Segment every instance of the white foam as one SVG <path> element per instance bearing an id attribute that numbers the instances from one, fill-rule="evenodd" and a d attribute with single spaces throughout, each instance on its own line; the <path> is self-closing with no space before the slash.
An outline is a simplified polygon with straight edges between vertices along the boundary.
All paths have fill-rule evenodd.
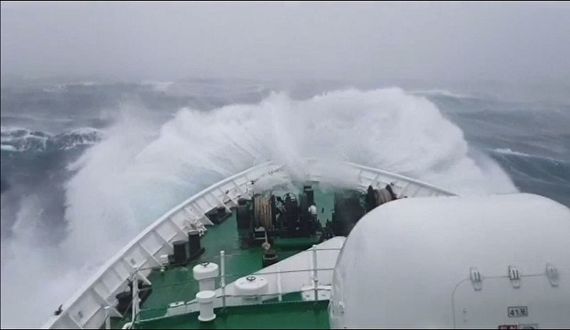
<path id="1" fill-rule="evenodd" d="M 418 90 L 410 91 L 410 93 L 418 95 L 437 96 L 442 96 L 454 98 L 472 98 L 473 96 L 466 94 L 453 92 L 448 90 L 440 89 L 431 89 L 427 90 Z"/>
<path id="2" fill-rule="evenodd" d="M 16 219 L 12 229 L 13 236 L 9 239 L 3 239 L 1 249 L 2 264 L 1 273 L 2 277 L 1 286 L 2 302 L 1 306 L 2 320 L 2 328 L 9 327 L 39 327 L 57 307 L 61 303 L 65 301 L 74 287 L 78 287 L 88 275 L 79 268 L 70 268 L 69 263 L 62 259 L 62 251 L 47 242 L 45 238 L 45 226 L 41 226 L 43 211 L 36 195 L 30 195 L 22 199 Z"/>
<path id="3" fill-rule="evenodd" d="M 15 152 L 36 151 L 46 151 L 49 147 L 61 150 L 67 150 L 72 149 L 78 146 L 87 145 L 92 145 L 98 142 L 102 136 L 102 132 L 97 129 L 89 127 L 83 127 L 75 129 L 55 135 L 40 131 L 36 131 L 24 128 L 12 127 L 1 127 L 1 149 L 7 151 Z"/>
<path id="4" fill-rule="evenodd" d="M 0 149 L 5 151 L 16 152 L 21 151 L 15 147 L 11 145 L 6 145 L 2 144 L 0 147 Z"/>
<path id="5" fill-rule="evenodd" d="M 498 148 L 493 150 L 495 151 L 495 152 L 503 154 L 515 155 L 525 157 L 532 157 L 532 156 L 526 153 L 515 151 L 509 148 Z"/>

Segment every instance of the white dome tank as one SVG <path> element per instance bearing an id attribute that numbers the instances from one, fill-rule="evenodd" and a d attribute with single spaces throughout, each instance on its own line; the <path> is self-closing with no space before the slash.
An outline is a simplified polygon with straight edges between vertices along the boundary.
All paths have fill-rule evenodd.
<path id="1" fill-rule="evenodd" d="M 242 296 L 254 298 L 267 292 L 268 286 L 268 282 L 263 276 L 255 275 L 251 275 L 244 277 L 240 278 L 235 282 L 235 286 L 237 294 Z"/>
<path id="2" fill-rule="evenodd" d="M 199 291 L 215 290 L 215 281 L 219 274 L 219 268 L 217 264 L 208 262 L 204 262 L 193 267 L 193 278 L 199 282 Z"/>
<path id="3" fill-rule="evenodd" d="M 476 197 L 448 197 L 403 199 L 387 203 L 373 210 L 360 220 L 349 235 L 339 256 L 334 272 L 332 296 L 329 304 L 330 322 L 332 328 L 399 328 L 406 327 L 471 328 L 475 327 L 494 328 L 510 326 L 542 328 L 553 327 L 566 327 L 570 325 L 570 211 L 567 207 L 544 197 L 528 194 L 514 194 Z"/>

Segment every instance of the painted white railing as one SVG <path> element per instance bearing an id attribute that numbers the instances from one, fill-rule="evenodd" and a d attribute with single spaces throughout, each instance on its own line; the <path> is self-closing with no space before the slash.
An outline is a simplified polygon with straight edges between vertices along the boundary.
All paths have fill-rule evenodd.
<path id="1" fill-rule="evenodd" d="M 371 184 L 380 187 L 384 186 L 388 184 L 393 184 L 393 189 L 398 196 L 417 197 L 451 196 L 456 194 L 421 181 L 393 173 L 352 163 L 347 163 L 352 167 L 359 170 L 358 176 L 361 187 L 365 189 Z"/>
<path id="2" fill-rule="evenodd" d="M 214 302 L 214 308 L 221 308 L 257 304 L 271 300 L 282 301 L 284 294 L 299 293 L 298 301 L 306 301 L 329 300 L 334 268 L 339 254 L 345 241 L 345 237 L 335 237 L 321 243 L 253 273 L 232 273 L 231 269 L 226 270 L 230 273 L 224 273 L 225 255 L 222 250 L 219 257 L 214 257 L 210 262 L 218 263 L 222 270 L 218 276 L 220 286 L 216 290 L 216 298 Z M 174 301 L 168 306 L 162 306 L 157 308 L 141 309 L 135 323 L 142 322 L 151 322 L 175 316 L 198 312 L 199 305 L 195 297 L 178 297 L 184 300 Z M 252 296 L 241 295 L 236 289 L 236 280 L 250 275 L 261 276 L 268 282 L 267 290 L 262 294 L 256 295 L 256 299 L 244 299 Z M 188 283 L 167 284 L 169 290 L 173 291 L 173 287 L 187 287 Z M 148 318 L 142 315 L 150 313 L 152 317 Z M 229 284 L 225 285 L 228 279 L 232 279 Z M 160 286 L 153 288 L 160 291 Z M 288 301 L 293 301 L 290 296 Z M 236 256 L 235 252 L 230 255 Z"/>
<path id="3" fill-rule="evenodd" d="M 416 179 L 387 171 L 361 165 L 349 162 L 342 162 L 326 161 L 321 159 L 307 158 L 305 164 L 307 180 L 335 183 L 364 191 L 371 185 L 375 187 L 382 188 L 387 184 L 391 184 L 394 191 L 398 196 L 417 197 L 452 196 L 456 194 Z"/>
<path id="4" fill-rule="evenodd" d="M 104 308 L 110 306 L 115 306 L 117 302 L 115 297 L 118 293 L 128 290 L 128 280 L 137 269 L 139 277 L 146 282 L 151 266 L 160 266 L 159 255 L 172 254 L 172 242 L 186 237 L 189 223 L 193 221 L 209 222 L 204 214 L 216 207 L 223 206 L 230 207 L 236 204 L 239 197 L 250 195 L 255 182 L 261 179 L 285 172 L 283 165 L 267 162 L 227 178 L 209 187 L 186 200 L 166 213 L 143 231 L 106 263 L 92 279 L 63 305 L 61 314 L 50 318 L 43 328 L 98 328 L 103 325 L 108 315 L 115 315 L 119 313 L 113 308 Z M 307 158 L 303 180 L 335 183 L 343 175 L 345 185 L 349 182 L 352 188 L 364 190 L 368 185 L 381 186 L 392 182 L 396 194 L 411 197 L 454 195 L 444 190 L 416 180 L 392 173 L 351 163 L 334 163 Z M 331 172 L 331 165 L 335 170 Z"/>

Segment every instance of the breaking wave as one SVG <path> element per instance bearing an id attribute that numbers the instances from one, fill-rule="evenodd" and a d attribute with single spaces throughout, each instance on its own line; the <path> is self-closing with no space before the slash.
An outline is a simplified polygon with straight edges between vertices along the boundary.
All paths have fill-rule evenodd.
<path id="1" fill-rule="evenodd" d="M 127 116 L 108 132 L 109 137 L 88 150 L 71 168 L 78 172 L 66 185 L 68 207 L 66 212 L 69 234 L 65 245 L 76 253 L 82 254 L 95 249 L 110 253 L 166 210 L 195 192 L 223 178 L 256 164 L 270 160 L 285 164 L 290 168 L 302 166 L 305 156 L 337 160 L 344 160 L 385 169 L 418 178 L 459 193 L 514 192 L 514 186 L 507 175 L 489 159 L 473 159 L 461 130 L 442 116 L 435 105 L 424 98 L 412 96 L 397 88 L 365 92 L 356 90 L 331 92 L 305 100 L 294 100 L 283 94 L 273 94 L 258 104 L 244 104 L 232 105 L 206 112 L 187 108 L 181 110 L 155 133 L 149 134 L 149 124 Z M 115 243 L 101 246 L 98 241 L 103 236 Z"/>
<path id="2" fill-rule="evenodd" d="M 74 129 L 66 132 L 54 135 L 41 131 L 27 129 L 23 128 L 7 127 L 1 127 L 1 150 L 13 152 L 41 152 L 57 150 L 67 150 L 76 148 L 80 146 L 95 144 L 101 140 L 102 134 L 100 130 L 88 127 Z"/>

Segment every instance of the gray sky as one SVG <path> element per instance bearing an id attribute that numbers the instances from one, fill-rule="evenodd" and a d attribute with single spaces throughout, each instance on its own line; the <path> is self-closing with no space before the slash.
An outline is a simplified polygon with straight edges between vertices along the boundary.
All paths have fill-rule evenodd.
<path id="1" fill-rule="evenodd" d="M 283 3 L 3 3 L 1 7 L 1 63 L 3 75 L 58 76 L 94 75 L 113 78 L 172 79 L 195 76 L 235 77 L 272 79 L 285 78 L 336 79 L 350 81 L 372 81 L 376 79 L 474 80 L 525 80 L 559 82 L 570 82 L 570 4 L 558 3 Z"/>

